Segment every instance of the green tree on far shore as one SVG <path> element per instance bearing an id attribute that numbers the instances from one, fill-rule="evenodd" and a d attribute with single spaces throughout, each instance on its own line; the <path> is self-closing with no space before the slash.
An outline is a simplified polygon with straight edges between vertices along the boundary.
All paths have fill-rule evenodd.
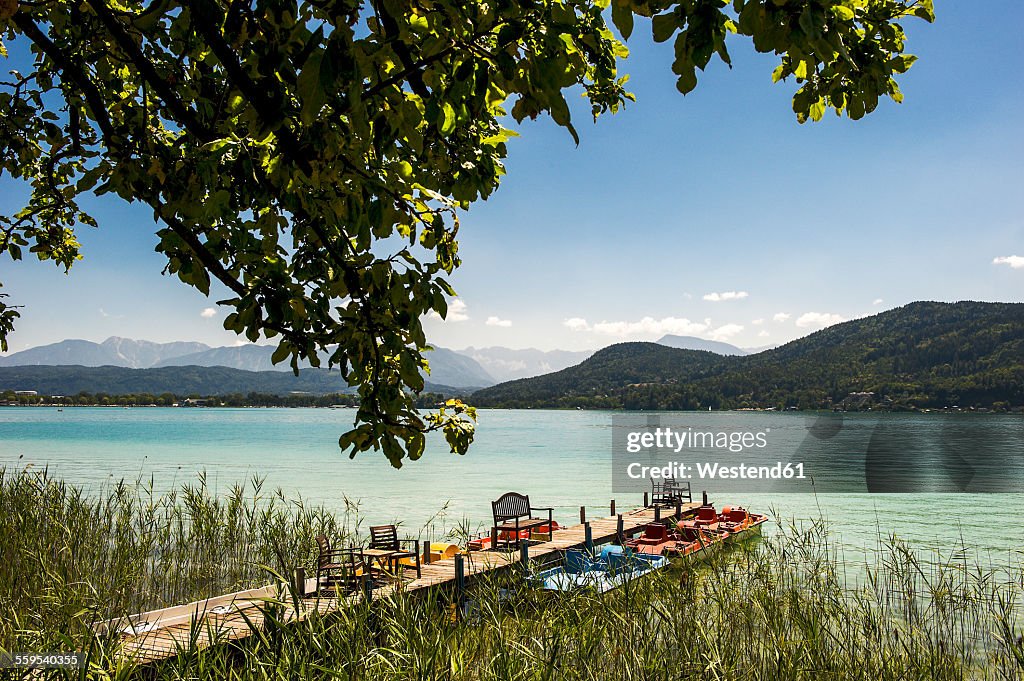
<path id="1" fill-rule="evenodd" d="M 628 53 L 607 22 L 629 39 L 636 16 L 648 17 L 655 41 L 674 40 L 677 87 L 685 95 L 713 57 L 729 62 L 727 39 L 749 38 L 756 50 L 780 55 L 773 78 L 796 81 L 793 108 L 799 121 L 818 120 L 829 110 L 856 119 L 874 110 L 880 98 L 902 99 L 894 77 L 910 68 L 901 22 L 912 17 L 933 21 L 931 0 L 505 0 L 486 2 L 458 0 L 229 0 L 0 0 L 0 32 L 7 45 L 30 44 L 34 62 L 11 71 L 0 84 L 0 172 L 31 183 L 31 197 L 23 210 L 0 217 L 0 251 L 15 261 L 30 253 L 68 270 L 80 256 L 76 227 L 97 224 L 78 204 L 81 196 L 110 193 L 152 209 L 167 272 L 208 295 L 215 280 L 228 291 L 225 327 L 253 341 L 265 336 L 279 341 L 274 360 L 318 364 L 323 353 L 360 397 L 355 424 L 339 441 L 350 454 L 380 448 L 394 467 L 423 454 L 426 431 L 442 429 L 453 451 L 465 453 L 473 437 L 474 410 L 455 399 L 425 416 L 415 410 L 427 342 L 420 319 L 432 311 L 444 317 L 453 289 L 445 279 L 458 265 L 459 213 L 497 189 L 511 131 L 500 123 L 547 115 L 578 139 L 564 93 L 578 87 L 589 100 L 593 117 L 618 110 L 631 97 L 618 67 Z M 4 347 L 19 312 L 0 293 L 0 340 Z"/>

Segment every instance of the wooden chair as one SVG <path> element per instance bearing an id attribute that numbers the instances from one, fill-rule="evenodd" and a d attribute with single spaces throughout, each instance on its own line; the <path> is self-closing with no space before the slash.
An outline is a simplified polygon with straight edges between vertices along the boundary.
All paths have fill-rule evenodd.
<path id="1" fill-rule="evenodd" d="M 553 525 L 553 507 L 533 507 L 528 496 L 514 492 L 508 492 L 492 503 L 492 512 L 494 524 L 492 528 L 492 547 L 496 548 L 499 539 L 503 533 L 507 544 L 514 542 L 518 543 L 521 531 L 546 526 L 552 531 Z M 531 517 L 536 510 L 547 511 L 547 519 Z"/>
<path id="2" fill-rule="evenodd" d="M 365 554 L 371 557 L 385 562 L 392 573 L 397 575 L 402 559 L 413 559 L 416 571 L 417 578 L 421 577 L 421 559 L 417 539 L 398 539 L 396 525 L 370 526 L 371 540 Z M 403 545 L 411 548 L 404 548 Z"/>
<path id="3" fill-rule="evenodd" d="M 358 592 L 362 587 L 364 580 L 373 580 L 377 573 L 366 559 L 360 547 L 354 547 L 339 549 L 332 549 L 328 538 L 324 535 L 319 535 L 316 539 L 319 549 L 316 571 L 316 587 L 318 591 L 322 588 L 334 589 L 336 595 Z"/>
<path id="4" fill-rule="evenodd" d="M 678 481 L 674 478 L 665 478 L 660 480 L 651 479 L 652 488 L 651 505 L 672 505 L 676 503 L 692 502 L 692 494 L 689 481 Z"/>

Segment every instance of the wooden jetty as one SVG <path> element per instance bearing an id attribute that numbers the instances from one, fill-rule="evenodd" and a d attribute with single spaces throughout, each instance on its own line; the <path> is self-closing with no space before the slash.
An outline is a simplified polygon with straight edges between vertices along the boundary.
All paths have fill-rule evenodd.
<path id="1" fill-rule="evenodd" d="M 420 577 L 379 586 L 366 593 L 339 597 L 306 596 L 317 589 L 314 579 L 306 579 L 303 596 L 295 600 L 287 584 L 272 585 L 223 595 L 187 604 L 147 612 L 102 623 L 95 628 L 99 634 L 116 633 L 121 637 L 120 656 L 144 664 L 173 657 L 186 650 L 194 650 L 245 638 L 262 625 L 266 609 L 271 602 L 279 604 L 274 616 L 284 621 L 300 621 L 315 612 L 324 613 L 339 609 L 365 598 L 375 599 L 387 597 L 397 591 L 413 592 L 455 584 L 460 572 L 466 582 L 481 574 L 508 569 L 521 565 L 521 550 L 504 551 L 484 550 L 423 564 Z M 585 546 L 589 537 L 594 546 L 617 540 L 620 532 L 628 537 L 654 521 L 692 514 L 700 504 L 694 503 L 647 506 L 616 515 L 612 501 L 613 515 L 585 520 L 585 510 L 581 508 L 581 523 L 553 532 L 549 541 L 530 543 L 526 550 L 530 561 L 555 560 L 560 551 Z"/>

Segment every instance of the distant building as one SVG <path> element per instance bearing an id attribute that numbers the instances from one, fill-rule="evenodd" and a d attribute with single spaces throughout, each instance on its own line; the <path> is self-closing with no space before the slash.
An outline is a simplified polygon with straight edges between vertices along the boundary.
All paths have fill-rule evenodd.
<path id="1" fill-rule="evenodd" d="M 854 411 L 869 407 L 874 400 L 875 396 L 875 392 L 851 392 L 840 402 L 835 405 L 833 410 Z"/>
<path id="2" fill-rule="evenodd" d="M 34 390 L 17 390 L 13 392 L 17 396 L 37 396 L 38 392 Z"/>

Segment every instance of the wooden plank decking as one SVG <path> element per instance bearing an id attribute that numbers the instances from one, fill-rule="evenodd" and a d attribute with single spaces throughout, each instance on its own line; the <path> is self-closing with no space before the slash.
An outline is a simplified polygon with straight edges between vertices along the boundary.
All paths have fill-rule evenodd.
<path id="1" fill-rule="evenodd" d="M 270 585 L 261 588 L 228 594 L 184 605 L 142 613 L 101 625 L 96 629 L 101 633 L 112 630 L 136 633 L 122 633 L 120 654 L 139 663 L 147 663 L 175 656 L 184 650 L 194 650 L 247 637 L 263 623 L 265 606 L 268 600 L 280 601 L 286 604 L 278 615 L 286 621 L 301 620 L 318 611 L 322 613 L 342 608 L 365 597 L 359 594 L 339 598 L 329 597 L 300 598 L 296 610 L 286 585 Z M 421 576 L 410 581 L 379 586 L 372 591 L 372 599 L 386 597 L 399 588 L 407 593 L 454 583 L 456 578 L 456 558 L 449 558 L 422 565 Z M 556 559 L 559 552 L 583 546 L 586 540 L 586 525 L 581 523 L 552 533 L 550 541 L 535 543 L 528 547 L 530 560 Z M 469 582 L 474 576 L 520 564 L 520 552 L 515 551 L 474 551 L 463 556 L 464 576 Z M 628 537 L 659 516 L 666 519 L 675 516 L 675 505 L 633 509 L 622 514 L 623 532 Z M 618 515 L 588 520 L 594 544 L 609 543 L 617 538 Z M 700 504 L 688 503 L 681 506 L 683 516 L 694 511 Z M 314 579 L 307 581 L 307 591 L 314 591 Z"/>

